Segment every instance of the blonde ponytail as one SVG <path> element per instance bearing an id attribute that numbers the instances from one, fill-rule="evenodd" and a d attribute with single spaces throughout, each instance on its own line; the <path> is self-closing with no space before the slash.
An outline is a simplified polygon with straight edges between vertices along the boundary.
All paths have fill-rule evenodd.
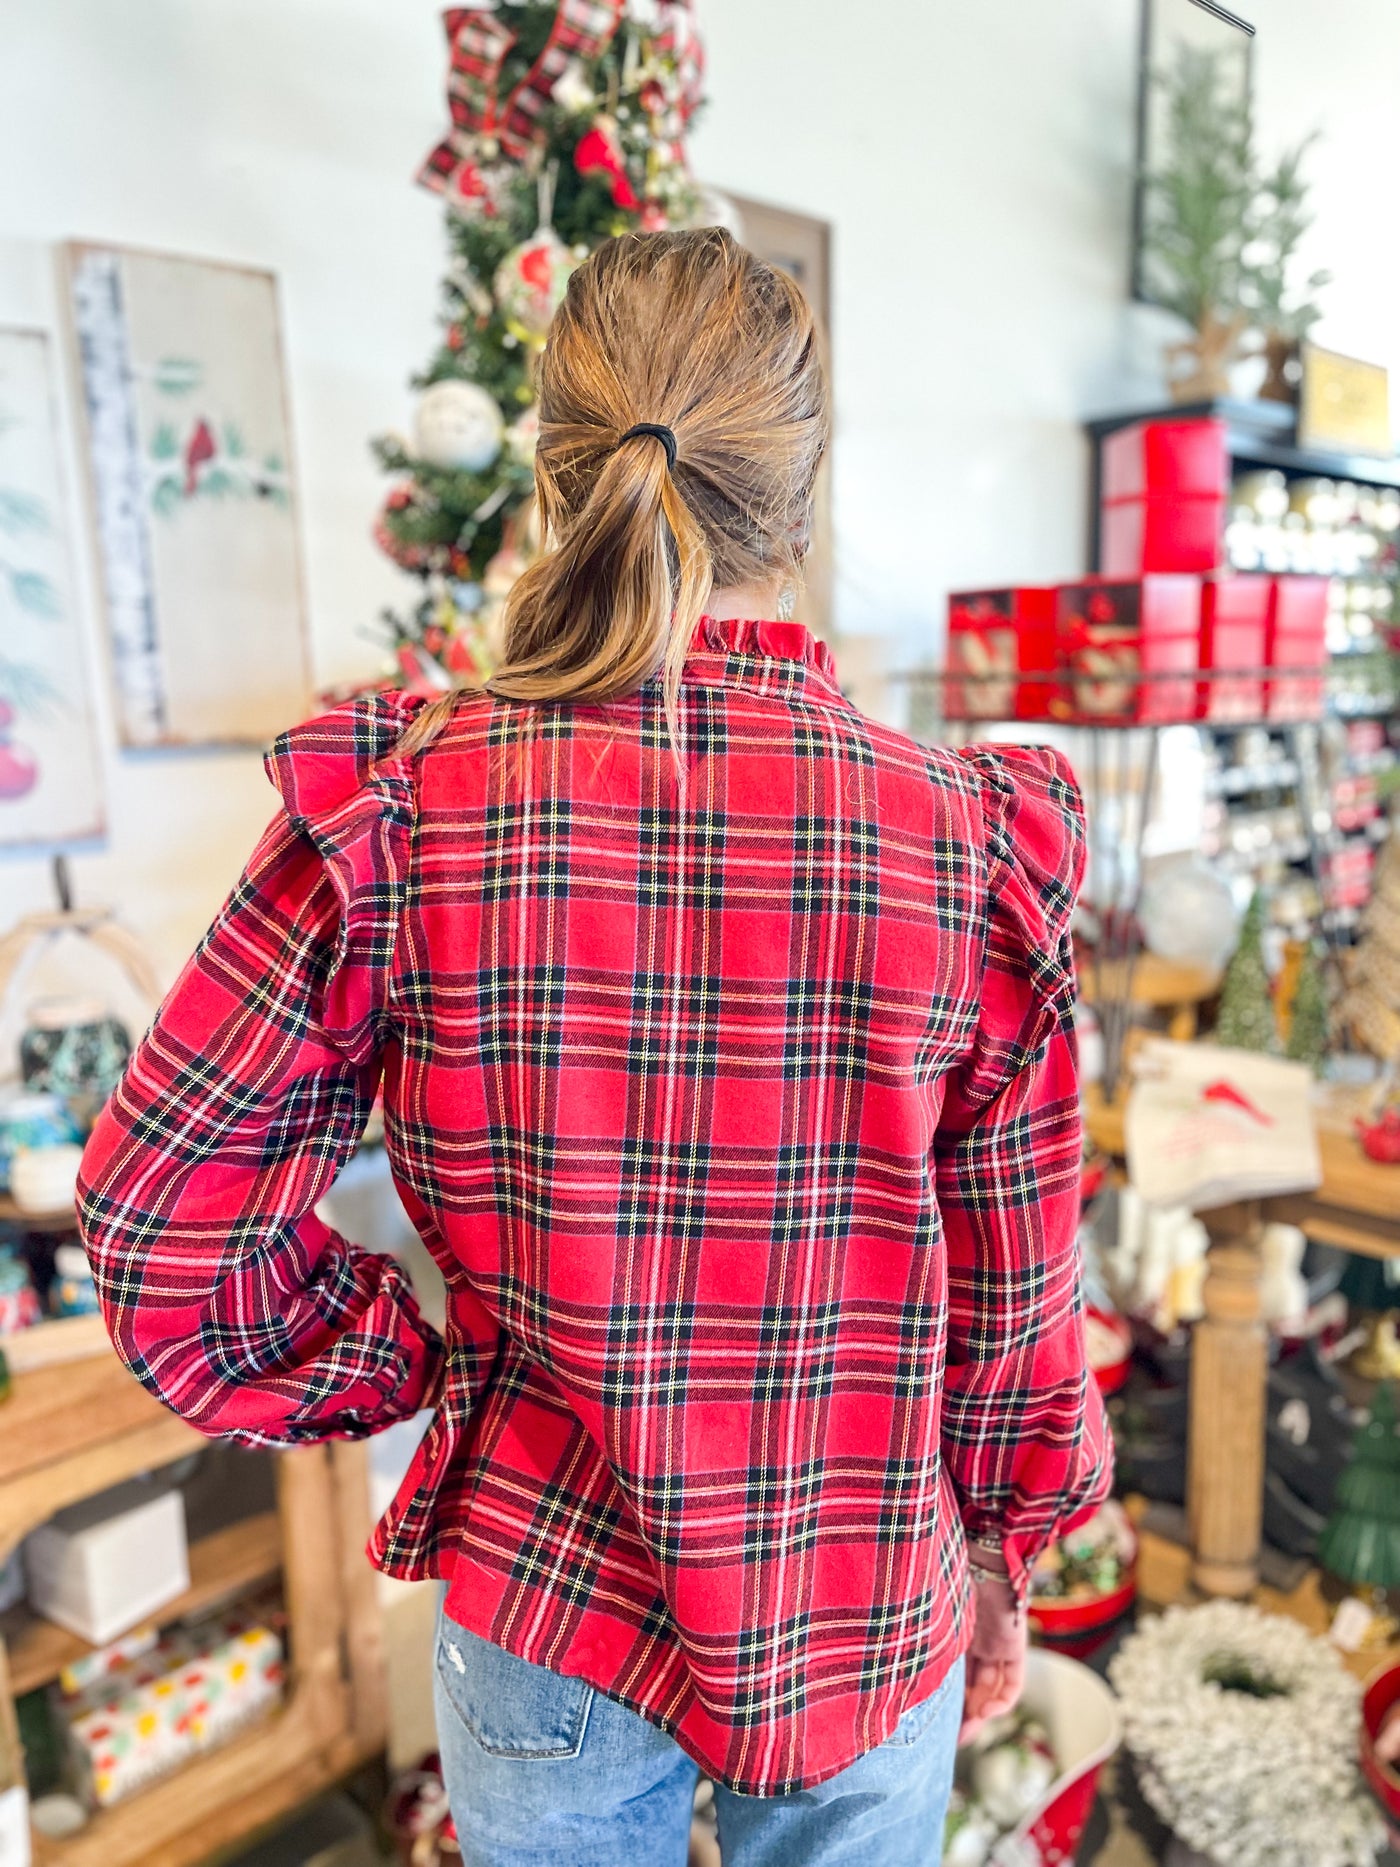
<path id="1" fill-rule="evenodd" d="M 541 368 L 536 490 L 547 550 L 519 579 L 506 600 L 503 656 L 488 685 L 495 694 L 530 702 L 615 700 L 661 673 L 666 717 L 679 765 L 681 677 L 693 630 L 715 586 L 733 587 L 797 575 L 810 537 L 812 488 L 830 429 L 827 392 L 812 313 L 794 281 L 755 258 L 720 228 L 692 232 L 625 235 L 606 243 L 575 272 L 549 333 Z M 438 731 L 451 706 L 435 702 L 411 728 L 416 751 Z"/>

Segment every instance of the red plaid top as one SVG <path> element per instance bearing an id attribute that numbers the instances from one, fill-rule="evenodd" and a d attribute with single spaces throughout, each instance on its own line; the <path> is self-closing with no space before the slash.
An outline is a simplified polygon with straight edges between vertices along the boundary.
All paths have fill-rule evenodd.
<path id="1" fill-rule="evenodd" d="M 131 1062 L 83 1163 L 82 1218 L 100 1297 L 118 1351 L 145 1385 L 204 1432 L 257 1445 L 365 1434 L 431 1405 L 432 1425 L 370 1551 L 392 1575 L 447 1578 L 449 1616 L 528 1660 L 583 1678 L 671 1732 L 713 1775 L 743 1792 L 780 1793 L 830 1777 L 889 1734 L 904 1710 L 931 1692 L 970 1639 L 965 1536 L 1003 1541 L 1017 1578 L 1065 1519 L 1103 1497 L 1111 1474 L 1102 1410 L 1086 1371 L 1076 1234 L 1080 1141 L 1067 926 L 1083 863 L 1082 808 L 1064 764 L 1050 751 L 932 751 L 866 719 L 840 694 L 829 654 L 796 623 L 702 622 L 681 690 L 688 784 L 679 796 L 657 680 L 616 704 L 543 706 L 464 696 L 441 739 L 413 760 L 394 749 L 419 702 L 394 692 L 353 702 L 284 736 L 269 761 L 285 806 Z M 426 1327 L 397 1267 L 329 1231 L 313 1209 L 356 1144 L 382 1080 L 389 1156 L 401 1195 L 448 1282 L 446 1341 Z"/>

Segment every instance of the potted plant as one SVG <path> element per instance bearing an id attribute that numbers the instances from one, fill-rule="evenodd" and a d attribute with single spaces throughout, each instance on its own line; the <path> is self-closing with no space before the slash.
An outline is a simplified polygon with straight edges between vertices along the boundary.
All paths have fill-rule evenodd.
<path id="1" fill-rule="evenodd" d="M 1229 394 L 1229 366 L 1243 355 L 1242 341 L 1250 320 L 1244 305 L 1245 249 L 1255 191 L 1253 132 L 1247 96 L 1242 94 L 1225 54 L 1182 44 L 1171 67 L 1153 77 L 1165 108 L 1165 156 L 1160 166 L 1143 175 L 1143 257 L 1145 281 L 1152 299 L 1184 320 L 1193 335 L 1166 348 L 1169 386 L 1174 399 L 1195 402 Z"/>
<path id="2" fill-rule="evenodd" d="M 1316 132 L 1282 154 L 1271 171 L 1260 178 L 1254 204 L 1251 237 L 1246 248 L 1244 283 L 1246 304 L 1261 334 L 1261 353 L 1266 363 L 1266 374 L 1259 393 L 1262 398 L 1287 402 L 1296 400 L 1299 371 L 1298 351 L 1322 313 L 1312 295 L 1332 281 L 1330 271 L 1314 270 L 1298 291 L 1290 283 L 1296 251 L 1315 217 L 1307 210 L 1308 185 L 1302 178 L 1303 159 L 1316 139 Z"/>

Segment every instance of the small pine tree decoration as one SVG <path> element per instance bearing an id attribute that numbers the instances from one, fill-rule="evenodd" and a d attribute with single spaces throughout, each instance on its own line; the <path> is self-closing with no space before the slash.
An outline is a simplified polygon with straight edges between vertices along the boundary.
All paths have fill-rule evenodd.
<path id="1" fill-rule="evenodd" d="M 1221 1045 L 1271 1054 L 1278 1049 L 1275 1015 L 1263 949 L 1263 936 L 1266 920 L 1266 903 L 1262 891 L 1256 891 L 1242 922 L 1239 941 L 1225 973 L 1214 1040 Z"/>
<path id="2" fill-rule="evenodd" d="M 380 465 L 395 477 L 374 531 L 381 549 L 420 581 L 420 597 L 409 613 L 386 611 L 382 617 L 404 685 L 426 693 L 489 676 L 504 597 L 539 543 L 532 499 L 537 367 L 548 324 L 574 267 L 608 237 L 631 230 L 706 225 L 733 213 L 728 204 L 698 187 L 687 170 L 684 135 L 699 105 L 703 58 L 689 0 L 484 0 L 481 5 L 447 8 L 449 129 L 417 177 L 446 201 L 451 258 L 444 280 L 440 343 L 414 385 L 421 393 L 413 436 L 386 435 L 374 443 Z"/>
<path id="3" fill-rule="evenodd" d="M 1284 1051 L 1286 1058 L 1308 1064 L 1315 1072 L 1319 1070 L 1327 1051 L 1329 1039 L 1329 1008 L 1325 976 L 1315 945 L 1310 941 L 1305 947 L 1294 984 Z"/>
<path id="4" fill-rule="evenodd" d="M 1172 395 L 1185 401 L 1229 393 L 1228 366 L 1237 358 L 1249 318 L 1243 306 L 1246 272 L 1244 253 L 1256 187 L 1254 147 L 1247 88 L 1241 85 L 1233 55 L 1180 45 L 1173 65 L 1153 79 L 1163 98 L 1166 154 L 1160 166 L 1143 175 L 1145 283 L 1152 299 L 1180 317 L 1193 331 L 1192 338 L 1167 349 L 1168 364 L 1185 364 L 1187 372 L 1172 380 Z"/>
<path id="5" fill-rule="evenodd" d="M 1347 983 L 1349 987 L 1341 1008 L 1344 1020 L 1357 1041 L 1391 1067 L 1400 1064 L 1400 838 L 1392 822 L 1391 833 L 1384 844 L 1375 869 L 1371 899 L 1362 917 L 1357 944 L 1349 957 Z"/>
<path id="6" fill-rule="evenodd" d="M 1345 1581 L 1383 1590 L 1400 1589 L 1400 1428 L 1397 1424 L 1394 1384 L 1386 1382 L 1378 1386 L 1368 1422 L 1357 1431 L 1352 1462 L 1338 1479 L 1333 1508 L 1319 1544 L 1319 1560 L 1325 1568 Z"/>

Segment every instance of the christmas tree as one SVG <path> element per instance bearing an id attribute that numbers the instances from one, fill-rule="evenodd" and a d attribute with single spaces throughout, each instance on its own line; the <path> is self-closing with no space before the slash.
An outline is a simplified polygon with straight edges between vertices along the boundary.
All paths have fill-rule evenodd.
<path id="1" fill-rule="evenodd" d="M 1338 1480 L 1333 1510 L 1319 1543 L 1319 1560 L 1326 1569 L 1344 1580 L 1381 1589 L 1400 1589 L 1400 1442 L 1393 1385 L 1387 1382 L 1378 1386 L 1368 1421 L 1357 1432 L 1353 1460 Z"/>
<path id="2" fill-rule="evenodd" d="M 1361 922 L 1357 945 L 1350 957 L 1347 994 L 1341 1009 L 1356 1040 L 1392 1067 L 1400 1064 L 1400 840 L 1393 829 L 1382 849 L 1374 875 L 1372 895 Z"/>
<path id="3" fill-rule="evenodd" d="M 1221 1045 L 1261 1052 L 1274 1052 L 1277 1047 L 1277 1034 L 1268 973 L 1263 951 L 1263 937 L 1267 911 L 1263 893 L 1256 891 L 1241 925 L 1239 942 L 1227 968 L 1222 985 L 1215 1041 Z"/>
<path id="4" fill-rule="evenodd" d="M 1292 991 L 1284 1053 L 1287 1058 L 1306 1063 L 1315 1071 L 1319 1070 L 1327 1050 L 1329 1035 L 1329 1011 L 1325 976 L 1315 946 L 1309 941 L 1304 948 Z"/>
<path id="5" fill-rule="evenodd" d="M 527 0 L 446 11 L 451 129 L 424 164 L 418 180 L 447 200 L 451 260 L 444 280 L 441 343 L 416 383 L 421 392 L 412 439 L 388 435 L 374 444 L 380 464 L 395 477 L 376 528 L 376 542 L 423 586 L 410 612 L 384 612 L 402 682 L 427 693 L 489 675 L 503 598 L 539 543 L 532 514 L 536 365 L 549 322 L 575 266 L 606 238 L 631 229 L 710 224 L 725 217 L 726 204 L 695 186 L 685 164 L 684 135 L 698 105 L 702 56 L 687 0 Z"/>

